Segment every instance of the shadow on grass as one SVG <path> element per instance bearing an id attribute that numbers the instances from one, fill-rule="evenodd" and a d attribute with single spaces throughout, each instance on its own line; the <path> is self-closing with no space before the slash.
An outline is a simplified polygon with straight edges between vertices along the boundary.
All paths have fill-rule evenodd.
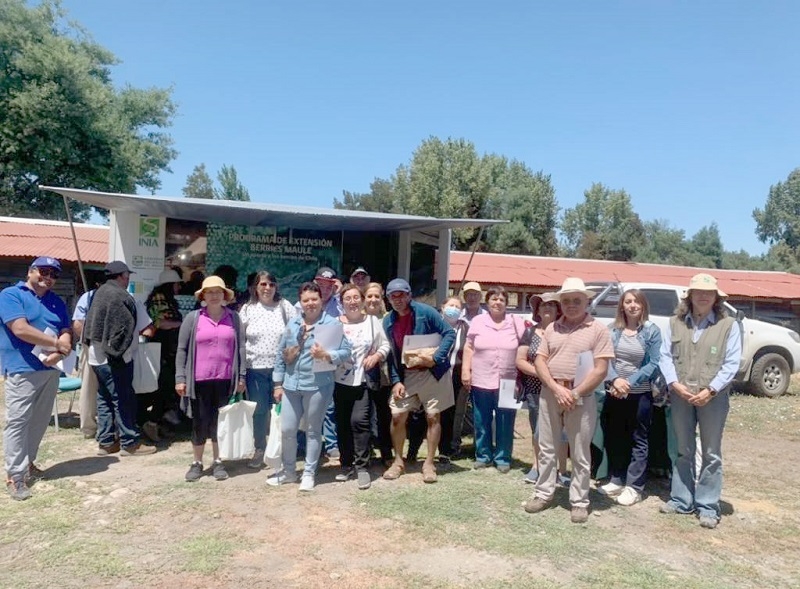
<path id="1" fill-rule="evenodd" d="M 109 465 L 120 461 L 119 457 L 113 456 L 97 457 L 86 457 L 73 459 L 58 463 L 52 466 L 44 471 L 45 479 L 50 480 L 55 480 L 67 477 L 91 475 L 108 470 Z"/>

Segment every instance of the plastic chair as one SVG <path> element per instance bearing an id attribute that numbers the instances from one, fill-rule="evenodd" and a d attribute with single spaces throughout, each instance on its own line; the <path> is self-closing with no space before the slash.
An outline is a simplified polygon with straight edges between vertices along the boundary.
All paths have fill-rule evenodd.
<path id="1" fill-rule="evenodd" d="M 59 378 L 58 392 L 54 401 L 53 412 L 54 424 L 56 434 L 59 430 L 58 411 L 58 395 L 62 393 L 72 392 L 72 397 L 69 406 L 68 413 L 72 413 L 72 410 L 76 394 L 80 390 L 82 383 L 81 379 L 76 377 L 67 377 L 63 376 Z"/>

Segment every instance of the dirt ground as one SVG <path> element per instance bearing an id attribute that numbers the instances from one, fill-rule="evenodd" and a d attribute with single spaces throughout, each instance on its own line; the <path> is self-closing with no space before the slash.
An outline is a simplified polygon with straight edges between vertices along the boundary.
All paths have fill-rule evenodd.
<path id="1" fill-rule="evenodd" d="M 709 533 L 686 518 L 676 520 L 657 511 L 669 488 L 666 480 L 651 481 L 645 502 L 623 509 L 592 494 L 593 515 L 586 527 L 569 524 L 565 491 L 558 496 L 559 506 L 546 515 L 528 516 L 518 506 L 532 491 L 521 479 L 531 454 L 527 414 L 518 414 L 515 469 L 509 474 L 469 470 L 470 459 L 461 460 L 434 485 L 423 485 L 418 467 L 394 483 L 377 478 L 369 491 L 358 491 L 354 482 L 335 483 L 336 462 L 321 467 L 316 492 L 300 495 L 295 484 L 273 489 L 264 484 L 268 472 L 247 470 L 243 461 L 230 464 L 231 479 L 220 483 L 207 476 L 192 484 L 182 481 L 192 455 L 188 440 L 162 445 L 156 455 L 141 457 L 95 457 L 96 444 L 72 428 L 48 429 L 39 459 L 47 477 L 32 487 L 34 498 L 21 503 L 0 497 L 0 587 L 130 588 L 277 587 L 561 587 L 672 587 L 675 583 L 699 587 L 800 587 L 800 499 L 800 397 L 794 394 L 775 400 L 735 397 L 725 439 L 724 517 L 719 528 Z M 457 514 L 450 518 L 426 518 L 426 508 Z M 66 397 L 60 401 L 62 425 L 69 425 Z M 487 525 L 510 530 L 509 535 L 486 533 Z M 513 533 L 534 544 L 521 548 Z"/>

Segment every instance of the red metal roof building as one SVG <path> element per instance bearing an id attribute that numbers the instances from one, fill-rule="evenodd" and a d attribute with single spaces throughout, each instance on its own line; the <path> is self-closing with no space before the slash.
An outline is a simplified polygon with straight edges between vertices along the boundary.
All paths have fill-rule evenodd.
<path id="1" fill-rule="evenodd" d="M 761 271 L 723 270 L 627 262 L 482 253 L 476 253 L 470 262 L 471 252 L 450 252 L 449 282 L 453 290 L 457 290 L 463 281 L 477 281 L 484 287 L 494 284 L 502 285 L 512 293 L 526 294 L 557 290 L 565 278 L 572 276 L 581 277 L 585 282 L 610 281 L 688 285 L 691 276 L 705 271 L 717 278 L 720 288 L 729 295 L 729 300 L 749 315 L 760 318 L 764 314 L 776 317 L 782 312 L 800 315 L 800 276 L 784 272 Z"/>

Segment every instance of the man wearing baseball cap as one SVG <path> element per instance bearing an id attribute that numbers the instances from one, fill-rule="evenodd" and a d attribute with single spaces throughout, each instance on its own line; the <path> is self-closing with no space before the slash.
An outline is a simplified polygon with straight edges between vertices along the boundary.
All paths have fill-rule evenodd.
<path id="1" fill-rule="evenodd" d="M 393 309 L 384 317 L 383 326 L 392 346 L 388 363 L 392 387 L 390 405 L 392 416 L 391 434 L 395 453 L 394 464 L 382 475 L 389 480 L 396 479 L 404 473 L 403 448 L 406 438 L 406 424 L 409 413 L 423 407 L 427 418 L 427 436 L 428 452 L 422 468 L 423 481 L 427 483 L 437 482 L 437 475 L 434 460 L 441 433 L 440 413 L 453 405 L 453 387 L 450 362 L 450 352 L 455 340 L 455 332 L 434 308 L 412 300 L 410 284 L 404 279 L 395 277 L 387 286 L 386 291 Z M 438 346 L 430 352 L 419 353 L 413 365 L 403 357 L 406 336 L 436 334 L 441 336 Z"/>
<path id="2" fill-rule="evenodd" d="M 371 277 L 367 271 L 363 266 L 359 266 L 351 273 L 350 278 L 351 283 L 355 284 L 363 293 L 371 281 Z"/>
<path id="3" fill-rule="evenodd" d="M 97 289 L 87 315 L 84 331 L 89 348 L 88 362 L 97 377 L 99 389 L 98 393 L 97 426 L 98 455 L 103 456 L 119 452 L 124 456 L 135 456 L 155 453 L 155 447 L 140 445 L 140 432 L 136 422 L 137 401 L 133 388 L 133 353 L 134 339 L 138 338 L 137 327 L 137 309 L 135 301 L 127 291 L 131 271 L 123 261 L 111 261 L 105 268 L 106 282 Z"/>
<path id="4" fill-rule="evenodd" d="M 5 388 L 6 423 L 3 439 L 8 492 L 14 500 L 25 500 L 31 496 L 28 484 L 31 479 L 41 478 L 42 472 L 34 464 L 42 438 L 48 426 L 58 388 L 60 371 L 55 365 L 72 350 L 72 338 L 69 315 L 65 303 L 51 291 L 62 270 L 60 262 L 55 258 L 43 256 L 35 259 L 28 270 L 27 281 L 8 287 L 0 292 L 0 364 L 6 377 Z"/>

